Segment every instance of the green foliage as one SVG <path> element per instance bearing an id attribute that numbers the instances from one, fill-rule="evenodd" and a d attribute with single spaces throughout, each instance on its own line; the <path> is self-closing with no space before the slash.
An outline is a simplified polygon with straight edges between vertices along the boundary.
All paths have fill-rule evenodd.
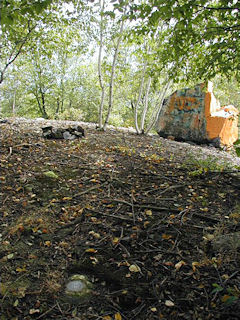
<path id="1" fill-rule="evenodd" d="M 21 23 L 25 18 L 30 19 L 28 18 L 33 18 L 37 16 L 51 4 L 52 0 L 41 0 L 37 1 L 33 0 L 2 0 L 0 3 L 0 22 L 1 26 L 6 28 L 10 30 L 14 25 L 15 24 Z"/>
<path id="2" fill-rule="evenodd" d="M 224 288 L 216 283 L 213 283 L 212 285 L 214 288 L 211 293 L 213 294 L 214 293 L 220 292 L 224 290 Z"/>
<path id="3" fill-rule="evenodd" d="M 240 139 L 238 139 L 234 144 L 235 150 L 238 157 L 240 157 Z"/>
<path id="4" fill-rule="evenodd" d="M 233 22 L 226 9 L 220 16 L 220 9 L 206 9 L 206 1 L 161 1 L 149 0 L 139 5 L 122 1 L 105 1 L 105 13 L 100 12 L 99 2 L 85 2 L 45 0 L 36 1 L 32 0 L 2 0 L 0 4 L 1 8 L 0 73 L 1 90 L 0 94 L 1 112 L 5 115 L 52 118 L 98 122 L 98 113 L 101 97 L 96 61 L 99 45 L 99 25 L 102 20 L 104 45 L 102 67 L 102 75 L 105 88 L 105 95 L 103 116 L 106 116 L 106 110 L 109 103 L 108 95 L 113 54 L 119 34 L 119 23 L 122 19 L 136 19 L 135 23 L 126 22 L 115 69 L 113 94 L 114 98 L 112 114 L 108 123 L 118 126 L 134 126 L 133 104 L 138 102 L 140 84 L 143 77 L 143 89 L 138 103 L 139 125 L 144 109 L 145 97 L 148 96 L 148 108 L 145 117 L 145 130 L 152 121 L 162 89 L 169 75 L 175 79 L 197 81 L 203 69 L 211 74 L 213 68 L 217 73 L 220 68 L 215 68 L 215 62 L 206 67 L 207 60 L 212 59 L 210 49 L 220 50 L 218 45 L 225 43 L 225 34 L 221 32 L 219 36 L 212 32 L 213 40 L 204 28 L 215 28 L 224 19 L 231 19 L 225 23 Z M 227 81 L 221 81 L 220 76 L 216 80 L 221 103 L 239 105 L 239 85 L 234 77 Z M 147 82 L 151 77 L 151 86 L 147 95 Z M 124 8 L 127 8 L 128 14 L 124 15 Z M 209 19 L 209 11 L 214 12 Z M 215 60 L 223 59 L 224 55 Z M 195 13 L 198 7 L 200 13 Z M 225 49 L 225 55 L 230 51 Z M 136 26 L 140 28 L 136 33 Z M 146 67 L 144 75 L 142 70 Z M 233 3 L 228 6 L 234 7 Z"/>
<path id="5" fill-rule="evenodd" d="M 84 119 L 84 115 L 82 111 L 83 110 L 76 109 L 72 107 L 70 108 L 68 108 L 61 113 L 59 114 L 58 119 L 63 120 L 82 121 Z"/>
<path id="6" fill-rule="evenodd" d="M 228 171 L 233 169 L 232 165 L 226 162 L 220 163 L 217 162 L 217 158 L 212 156 L 207 156 L 207 158 L 203 158 L 203 157 L 200 153 L 199 156 L 189 154 L 186 159 L 182 165 L 183 168 L 187 168 L 190 176 L 198 176 L 203 175 L 209 172 L 219 172 Z"/>
<path id="7" fill-rule="evenodd" d="M 174 79 L 180 78 L 179 73 L 180 70 L 184 71 L 187 79 L 210 79 L 219 73 L 227 75 L 235 75 L 239 78 L 238 70 L 240 63 L 240 56 L 236 53 L 240 45 L 239 32 L 239 2 L 221 0 L 217 1 L 211 0 L 181 1 L 177 0 L 165 1 L 161 1 L 161 6 L 158 0 L 150 0 L 138 6 L 133 4 L 132 10 L 135 14 L 135 18 L 144 21 L 148 21 L 147 25 L 139 25 L 140 32 L 151 34 L 157 30 L 160 22 L 164 21 L 165 37 L 165 48 L 161 53 L 161 58 L 163 58 L 166 64 L 170 64 L 173 66 L 171 74 Z"/>

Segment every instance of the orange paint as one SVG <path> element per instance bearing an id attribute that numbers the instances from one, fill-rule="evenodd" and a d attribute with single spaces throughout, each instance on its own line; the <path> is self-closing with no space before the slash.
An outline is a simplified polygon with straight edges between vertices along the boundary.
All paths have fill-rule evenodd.
<path id="1" fill-rule="evenodd" d="M 199 101 L 195 100 L 197 99 L 193 97 L 188 97 L 178 96 L 175 94 L 171 97 L 169 105 L 169 110 L 170 114 L 176 107 L 179 110 L 190 110 L 199 108 L 200 105 Z"/>
<path id="2" fill-rule="evenodd" d="M 220 108 L 215 108 L 214 103 L 214 97 L 212 92 L 208 91 L 205 96 L 205 106 L 206 128 L 207 134 L 210 140 L 217 139 L 215 138 L 220 138 L 221 143 L 225 145 L 230 145 L 234 143 L 238 138 L 238 116 L 239 112 L 235 107 L 231 106 L 224 107 Z M 212 115 L 213 112 L 221 111 L 222 110 L 227 112 L 231 112 L 235 115 L 229 115 L 229 117 L 213 116 Z"/>
<path id="3" fill-rule="evenodd" d="M 219 102 L 215 97 L 213 93 L 213 86 L 211 82 L 208 82 L 207 86 L 204 84 L 197 85 L 193 88 L 187 88 L 183 90 L 174 92 L 169 98 L 164 108 L 164 112 L 159 116 L 158 134 L 165 136 L 174 136 L 178 139 L 188 140 L 191 139 L 198 142 L 203 142 L 207 141 L 215 143 L 215 142 L 211 141 L 216 139 L 216 145 L 219 143 L 225 145 L 232 145 L 238 138 L 238 111 L 233 105 L 221 107 Z"/>

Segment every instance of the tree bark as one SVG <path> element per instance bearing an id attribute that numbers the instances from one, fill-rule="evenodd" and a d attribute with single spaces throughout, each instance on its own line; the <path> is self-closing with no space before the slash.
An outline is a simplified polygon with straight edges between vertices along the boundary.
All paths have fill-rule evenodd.
<path id="1" fill-rule="evenodd" d="M 144 128 L 145 120 L 148 109 L 148 99 L 151 83 L 151 79 L 152 81 L 151 77 L 149 77 L 146 90 L 144 102 L 144 108 L 142 114 L 141 121 L 141 125 L 140 130 L 141 134 L 144 134 Z"/>
<path id="2" fill-rule="evenodd" d="M 108 110 L 106 118 L 104 123 L 103 130 L 106 130 L 106 128 L 108 124 L 110 115 L 112 111 L 113 107 L 113 91 L 115 74 L 116 64 L 119 51 L 120 45 L 122 39 L 124 24 L 124 13 L 123 16 L 120 27 L 118 41 L 117 39 L 117 44 L 116 46 L 114 55 L 113 60 L 111 72 L 111 76 L 109 86 L 109 99 Z M 125 14 L 125 11 L 124 12 Z"/>
<path id="3" fill-rule="evenodd" d="M 166 95 L 166 93 L 171 83 L 172 82 L 168 80 L 164 88 L 163 89 L 161 94 L 159 103 L 156 104 L 155 112 L 156 112 L 154 116 L 154 110 L 153 112 L 151 120 L 145 132 L 147 134 L 155 127 L 159 118 L 160 113 L 162 109 L 164 99 Z"/>
<path id="4" fill-rule="evenodd" d="M 101 89 L 101 100 L 99 108 L 99 116 L 98 123 L 99 129 L 103 129 L 103 111 L 104 105 L 105 91 L 105 87 L 103 82 L 101 66 L 102 62 L 102 58 L 103 40 L 103 13 L 105 5 L 105 0 L 103 0 L 102 4 L 101 5 L 101 0 L 99 2 L 101 7 L 101 11 L 100 30 L 100 41 L 98 59 L 98 74 L 99 82 Z"/>
<path id="5" fill-rule="evenodd" d="M 145 72 L 147 64 L 147 63 L 145 60 L 142 75 L 141 82 L 139 90 L 137 102 L 133 104 L 134 108 L 134 119 L 135 127 L 137 134 L 140 134 L 141 132 L 139 128 L 138 121 L 138 110 L 139 104 L 141 100 L 143 89 L 145 77 Z"/>

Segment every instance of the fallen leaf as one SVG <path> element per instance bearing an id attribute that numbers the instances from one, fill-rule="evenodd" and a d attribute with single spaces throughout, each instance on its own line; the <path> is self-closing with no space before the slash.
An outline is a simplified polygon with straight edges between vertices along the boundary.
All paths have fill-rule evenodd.
<path id="1" fill-rule="evenodd" d="M 93 231 L 89 231 L 89 235 L 91 235 L 95 238 L 98 239 L 102 236 L 100 234 Z"/>
<path id="2" fill-rule="evenodd" d="M 19 303 L 19 301 L 20 300 L 16 299 L 13 305 L 15 307 L 17 307 Z"/>
<path id="3" fill-rule="evenodd" d="M 174 305 L 174 303 L 170 300 L 166 300 L 165 303 L 165 305 L 169 307 L 173 307 Z"/>
<path id="4" fill-rule="evenodd" d="M 166 234 L 162 234 L 162 239 L 167 240 L 171 239 L 173 237 L 170 235 Z"/>
<path id="5" fill-rule="evenodd" d="M 152 216 L 152 211 L 150 210 L 146 210 L 145 213 L 145 215 L 150 216 Z"/>
<path id="6" fill-rule="evenodd" d="M 140 267 L 136 265 L 130 265 L 129 267 L 129 271 L 132 272 L 136 273 L 141 271 Z"/>
<path id="7" fill-rule="evenodd" d="M 228 299 L 229 301 L 230 296 L 229 295 L 225 295 L 221 298 L 222 302 L 226 303 L 227 301 Z"/>
<path id="8" fill-rule="evenodd" d="M 45 241 L 44 244 L 48 247 L 52 246 L 51 245 L 51 241 Z"/>
<path id="9" fill-rule="evenodd" d="M 194 273 L 196 271 L 196 267 L 198 267 L 202 265 L 198 262 L 192 262 L 192 268 Z"/>
<path id="10" fill-rule="evenodd" d="M 29 312 L 30 315 L 37 313 L 41 312 L 40 311 L 39 309 L 30 309 Z"/>
<path id="11" fill-rule="evenodd" d="M 212 241 L 214 239 L 214 235 L 212 234 L 206 234 L 203 236 L 203 240 L 208 241 Z"/>
<path id="12" fill-rule="evenodd" d="M 175 264 L 175 268 L 177 272 L 183 265 L 186 265 L 186 263 L 182 260 L 180 261 L 179 262 Z"/>
<path id="13" fill-rule="evenodd" d="M 157 312 L 157 308 L 156 307 L 152 307 L 154 308 L 151 308 L 152 313 L 153 312 Z"/>
<path id="14" fill-rule="evenodd" d="M 19 267 L 18 268 L 17 266 L 16 271 L 20 273 L 28 271 L 26 270 L 26 266 L 21 267 L 23 268 Z"/>
<path id="15" fill-rule="evenodd" d="M 62 200 L 65 201 L 72 200 L 72 197 L 63 197 Z"/>
<path id="16" fill-rule="evenodd" d="M 112 243 L 115 245 L 118 244 L 120 239 L 116 237 L 112 239 Z"/>
<path id="17" fill-rule="evenodd" d="M 57 174 L 56 174 L 52 171 L 46 171 L 48 172 L 44 172 L 43 175 L 49 178 L 56 179 L 58 179 L 59 178 Z"/>
<path id="18" fill-rule="evenodd" d="M 88 248 L 90 249 L 86 249 L 85 252 L 92 253 L 97 253 L 97 250 L 93 248 Z"/>
<path id="19" fill-rule="evenodd" d="M 8 260 L 12 259 L 14 256 L 14 254 L 12 253 L 10 254 L 9 254 L 6 256 Z"/>
<path id="20" fill-rule="evenodd" d="M 102 319 L 103 320 L 112 320 L 112 317 L 108 315 L 107 316 L 103 316 Z"/>
<path id="21" fill-rule="evenodd" d="M 115 320 L 122 320 L 121 314 L 119 312 L 115 314 L 114 317 Z"/>

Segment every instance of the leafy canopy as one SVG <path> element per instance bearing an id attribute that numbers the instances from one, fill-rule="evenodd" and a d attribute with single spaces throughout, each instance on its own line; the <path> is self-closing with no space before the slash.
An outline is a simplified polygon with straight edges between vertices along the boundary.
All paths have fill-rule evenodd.
<path id="1" fill-rule="evenodd" d="M 142 19 L 143 24 L 140 28 L 140 32 L 152 34 L 156 31 L 160 23 L 164 22 L 165 37 L 164 42 L 164 50 L 161 55 L 165 62 L 172 65 L 172 76 L 176 79 L 180 70 L 185 72 L 187 80 L 196 78 L 203 79 L 208 79 L 213 77 L 217 74 L 224 74 L 230 76 L 235 75 L 240 81 L 240 76 L 237 72 L 240 66 L 240 2 L 237 0 L 148 0 L 140 5 L 132 5 L 131 14 L 135 19 Z"/>
<path id="2" fill-rule="evenodd" d="M 8 28 L 8 29 L 15 24 L 20 22 L 20 23 L 26 20 L 26 18 L 31 19 L 35 17 L 35 16 L 39 14 L 51 4 L 52 0 L 37 0 L 39 1 L 33 0 L 2 0 L 0 3 L 0 23 L 2 28 Z"/>

